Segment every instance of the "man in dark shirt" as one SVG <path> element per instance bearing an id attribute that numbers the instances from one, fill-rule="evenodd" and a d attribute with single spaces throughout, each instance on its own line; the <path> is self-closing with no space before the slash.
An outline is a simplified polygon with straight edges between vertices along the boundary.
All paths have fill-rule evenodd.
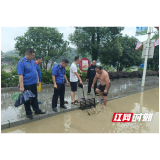
<path id="1" fill-rule="evenodd" d="M 88 80 L 88 90 L 87 95 L 90 95 L 92 83 L 93 83 L 93 80 L 96 74 L 96 69 L 95 71 L 96 65 L 96 60 L 93 60 L 91 65 L 88 69 L 86 79 L 87 82 Z M 97 97 L 98 95 L 95 90 L 96 90 L 97 86 L 97 81 L 94 85 L 94 92 Z"/>

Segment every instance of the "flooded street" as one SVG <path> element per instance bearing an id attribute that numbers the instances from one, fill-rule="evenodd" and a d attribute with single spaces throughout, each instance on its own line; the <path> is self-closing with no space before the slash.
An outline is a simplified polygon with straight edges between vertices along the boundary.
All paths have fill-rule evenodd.
<path id="1" fill-rule="evenodd" d="M 102 104 L 98 104 L 95 111 L 91 110 L 85 111 L 87 110 L 77 110 L 64 113 L 47 118 L 21 125 L 2 130 L 0 131 L 3 133 L 159 133 L 159 87 L 154 89 L 148 90 L 135 94 L 125 97 L 108 101 L 106 109 L 101 109 Z M 125 113 L 153 113 L 153 116 L 151 122 L 147 122 L 143 121 L 126 123 L 112 122 L 113 114 L 117 112 L 120 113 L 120 112 Z M 88 112 L 91 114 L 89 116 Z"/>

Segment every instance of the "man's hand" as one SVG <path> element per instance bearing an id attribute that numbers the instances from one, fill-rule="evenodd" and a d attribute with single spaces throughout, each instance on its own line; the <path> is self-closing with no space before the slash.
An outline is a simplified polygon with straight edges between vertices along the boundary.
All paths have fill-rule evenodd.
<path id="1" fill-rule="evenodd" d="M 24 86 L 20 86 L 20 91 L 23 92 L 24 92 Z"/>
<path id="2" fill-rule="evenodd" d="M 71 85 L 70 84 L 67 80 L 67 85 Z"/>
<path id="3" fill-rule="evenodd" d="M 80 84 L 84 85 L 83 84 L 82 79 L 81 81 L 80 79 Z"/>
<path id="4" fill-rule="evenodd" d="M 107 90 L 105 88 L 104 93 L 105 94 L 107 94 Z"/>
<path id="5" fill-rule="evenodd" d="M 55 84 L 54 83 L 54 88 L 58 89 L 57 88 L 57 85 Z"/>
<path id="6" fill-rule="evenodd" d="M 89 79 L 86 79 L 87 83 Z"/>
<path id="7" fill-rule="evenodd" d="M 40 82 L 38 80 L 37 85 L 38 87 Z"/>
<path id="8" fill-rule="evenodd" d="M 94 88 L 94 85 L 92 83 L 92 88 Z"/>

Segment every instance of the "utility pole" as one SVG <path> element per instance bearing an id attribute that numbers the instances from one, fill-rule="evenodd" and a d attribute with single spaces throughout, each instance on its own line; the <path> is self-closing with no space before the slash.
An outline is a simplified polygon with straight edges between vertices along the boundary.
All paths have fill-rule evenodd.
<path id="1" fill-rule="evenodd" d="M 145 83 L 146 72 L 147 64 L 148 57 L 149 53 L 150 39 L 151 31 L 151 27 L 149 27 L 148 30 L 148 37 L 147 42 L 146 53 L 145 57 L 144 66 L 143 73 L 142 82 L 141 86 L 144 87 Z"/>

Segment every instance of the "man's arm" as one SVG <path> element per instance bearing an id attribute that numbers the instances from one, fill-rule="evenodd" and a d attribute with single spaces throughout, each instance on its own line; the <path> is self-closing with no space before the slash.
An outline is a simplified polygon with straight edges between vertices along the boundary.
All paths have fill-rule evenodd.
<path id="1" fill-rule="evenodd" d="M 39 76 L 37 71 L 37 86 L 39 86 Z"/>
<path id="2" fill-rule="evenodd" d="M 69 86 L 69 84 L 68 80 L 65 74 L 64 77 L 66 81 L 66 82 Z"/>
<path id="3" fill-rule="evenodd" d="M 56 80 L 55 79 L 55 75 L 52 75 L 53 85 L 54 83 L 54 88 L 57 88 Z"/>
<path id="4" fill-rule="evenodd" d="M 52 69 L 52 78 L 54 86 L 54 88 L 57 88 L 56 80 L 55 76 L 57 75 L 58 69 L 58 68 L 54 66 Z"/>
<path id="5" fill-rule="evenodd" d="M 23 60 L 21 60 L 17 65 L 17 73 L 19 76 L 19 77 L 20 91 L 23 92 L 24 92 L 24 84 L 23 80 L 24 70 Z"/>
<path id="6" fill-rule="evenodd" d="M 78 73 L 76 72 L 74 72 L 79 80 L 81 85 L 82 84 L 83 84 L 81 79 Z"/>
<path id="7" fill-rule="evenodd" d="M 93 81 L 92 86 L 93 89 L 94 87 L 95 82 L 96 83 L 98 77 L 97 74 L 96 74 Z"/>
<path id="8" fill-rule="evenodd" d="M 109 85 L 109 79 L 108 72 L 105 78 L 106 84 L 106 86 L 104 92 L 105 93 L 107 93 Z"/>
<path id="9" fill-rule="evenodd" d="M 19 77 L 20 89 L 21 92 L 24 92 L 24 86 L 23 79 L 23 75 L 21 74 L 19 74 Z"/>

